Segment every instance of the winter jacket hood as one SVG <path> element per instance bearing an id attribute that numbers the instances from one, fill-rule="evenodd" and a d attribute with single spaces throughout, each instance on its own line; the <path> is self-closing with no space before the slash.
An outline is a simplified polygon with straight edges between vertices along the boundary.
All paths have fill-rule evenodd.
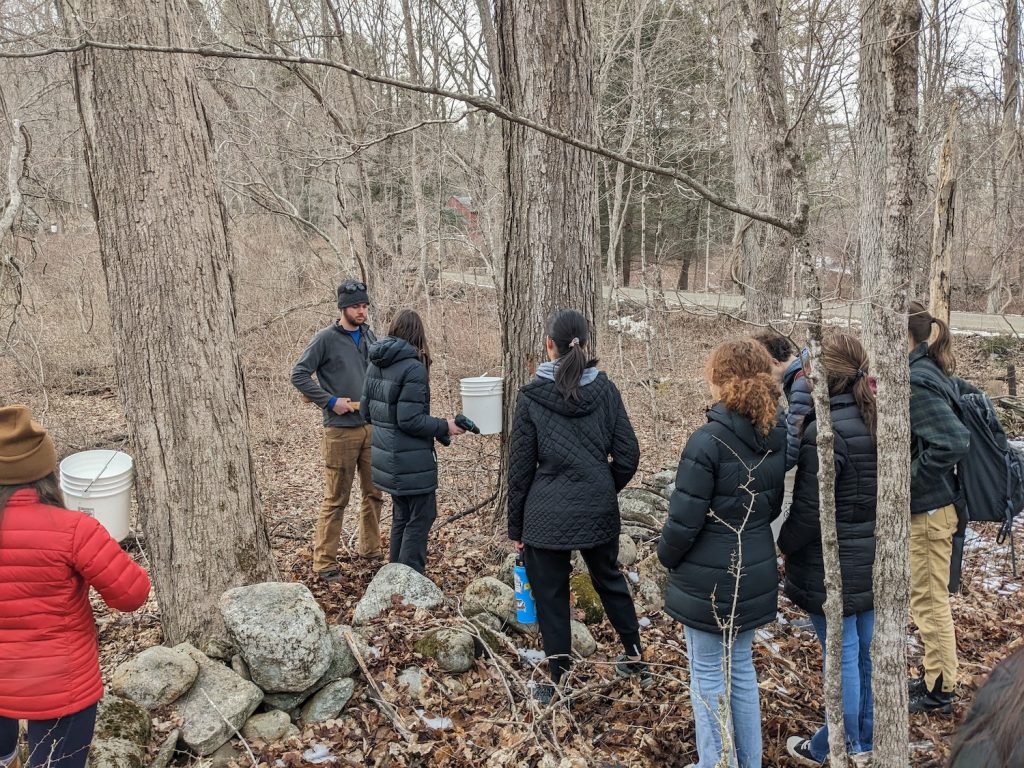
<path id="1" fill-rule="evenodd" d="M 419 352 L 406 340 L 396 337 L 388 336 L 371 345 L 369 351 L 369 361 L 381 368 L 385 369 L 403 360 L 412 359 L 419 359 Z"/>
<path id="2" fill-rule="evenodd" d="M 88 591 L 92 586 L 110 607 L 123 611 L 134 611 L 146 601 L 151 586 L 147 575 L 94 518 L 84 513 L 41 504 L 35 490 L 23 489 L 12 494 L 0 516 L 0 716 L 15 719 L 46 720 L 77 712 L 97 702 L 103 694 L 95 623 Z"/>
<path id="3" fill-rule="evenodd" d="M 508 529 L 510 538 L 539 548 L 560 550 L 592 548 L 616 540 L 621 529 L 617 494 L 631 480 L 639 464 L 639 446 L 618 390 L 604 373 L 599 373 L 591 384 L 581 387 L 579 403 L 566 400 L 552 380 L 539 378 L 523 386 L 519 391 L 510 442 L 508 488 Z"/>
<path id="4" fill-rule="evenodd" d="M 803 423 L 813 411 L 813 399 L 809 381 L 804 373 L 803 365 L 809 354 L 805 348 L 789 365 L 783 374 L 783 390 L 787 403 L 786 423 L 787 433 L 786 467 L 787 471 L 797 464 L 801 441 L 801 430 Z"/>

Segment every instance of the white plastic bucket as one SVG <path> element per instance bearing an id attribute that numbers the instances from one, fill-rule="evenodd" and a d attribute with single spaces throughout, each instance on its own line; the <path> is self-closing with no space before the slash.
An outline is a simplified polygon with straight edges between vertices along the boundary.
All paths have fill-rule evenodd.
<path id="1" fill-rule="evenodd" d="M 481 376 L 460 379 L 460 392 L 462 400 L 462 412 L 479 427 L 481 434 L 496 434 L 501 432 L 502 424 L 502 377 Z"/>
<path id="2" fill-rule="evenodd" d="M 60 484 L 68 508 L 79 510 L 93 517 L 104 526 L 113 539 L 121 541 L 128 535 L 131 487 L 133 483 L 133 459 L 125 453 L 109 450 L 92 450 L 74 454 L 64 459 L 59 466 Z"/>

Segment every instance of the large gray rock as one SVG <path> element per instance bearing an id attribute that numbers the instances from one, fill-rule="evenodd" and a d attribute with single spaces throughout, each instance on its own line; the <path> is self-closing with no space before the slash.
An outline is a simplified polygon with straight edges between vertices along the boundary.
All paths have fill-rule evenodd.
<path id="1" fill-rule="evenodd" d="M 331 664 L 333 648 L 324 613 L 307 587 L 298 583 L 269 582 L 229 589 L 221 597 L 220 605 L 226 628 L 248 667 L 253 682 L 266 691 L 277 692 L 298 692 L 307 689 L 321 677 Z"/>
<path id="2" fill-rule="evenodd" d="M 426 672 L 420 667 L 416 666 L 412 666 L 405 669 L 397 675 L 397 682 L 399 686 L 405 686 L 412 697 L 417 699 L 427 678 Z"/>
<path id="3" fill-rule="evenodd" d="M 499 567 L 497 575 L 498 580 L 510 587 L 514 587 L 514 570 L 516 559 L 516 553 L 510 553 L 505 558 Z"/>
<path id="4" fill-rule="evenodd" d="M 475 657 L 475 641 L 471 634 L 463 630 L 443 628 L 434 631 L 421 638 L 415 645 L 416 651 L 422 655 L 434 659 L 440 668 L 448 672 L 461 673 L 469 670 L 473 665 Z"/>
<path id="5" fill-rule="evenodd" d="M 638 553 L 636 544 L 630 536 L 623 534 L 619 536 L 619 549 L 617 559 L 618 566 L 629 566 L 636 562 Z"/>
<path id="6" fill-rule="evenodd" d="M 209 768 L 230 768 L 234 765 L 242 766 L 251 762 L 247 758 L 247 753 L 230 742 L 223 745 L 214 752 L 210 757 L 209 764 Z"/>
<path id="7" fill-rule="evenodd" d="M 294 693 L 288 692 L 265 693 L 263 700 L 264 706 L 282 710 L 290 713 L 298 709 L 316 690 L 312 688 L 306 691 Z"/>
<path id="8" fill-rule="evenodd" d="M 571 619 L 571 646 L 573 651 L 582 657 L 588 657 L 597 651 L 597 644 L 589 630 L 583 623 Z"/>
<path id="9" fill-rule="evenodd" d="M 98 704 L 93 740 L 87 764 L 88 768 L 142 768 L 145 764 L 145 754 L 150 732 L 150 714 L 138 703 L 108 692 Z"/>
<path id="10" fill-rule="evenodd" d="M 283 738 L 288 731 L 291 721 L 289 714 L 281 710 L 272 710 L 268 712 L 251 716 L 246 722 L 242 729 L 242 735 L 249 740 L 257 739 L 269 744 Z"/>
<path id="11" fill-rule="evenodd" d="M 191 690 L 177 702 L 177 708 L 182 719 L 182 741 L 200 755 L 212 754 L 239 730 L 263 699 L 263 693 L 257 685 L 240 677 L 229 668 L 208 658 L 188 643 L 174 647 L 178 651 L 188 655 L 198 664 L 199 673 Z"/>
<path id="12" fill-rule="evenodd" d="M 300 719 L 305 724 L 317 723 L 336 718 L 346 706 L 351 698 L 354 691 L 354 681 L 348 677 L 331 683 L 313 695 L 307 703 L 303 706 Z"/>
<path id="13" fill-rule="evenodd" d="M 668 468 L 662 470 L 654 475 L 649 479 L 648 483 L 656 493 L 666 499 L 670 498 L 671 494 L 675 487 L 676 473 L 676 468 Z"/>
<path id="14" fill-rule="evenodd" d="M 326 672 L 312 685 L 300 692 L 282 692 L 266 693 L 264 699 L 265 704 L 290 713 L 305 702 L 315 693 L 331 683 L 353 675 L 358 669 L 358 663 L 352 649 L 344 636 L 345 631 L 353 629 L 345 625 L 332 625 L 329 630 L 333 648 L 332 661 Z M 364 638 L 353 630 L 352 633 L 353 641 L 361 657 L 366 660 L 370 652 L 369 647 Z"/>
<path id="15" fill-rule="evenodd" d="M 514 616 L 515 604 L 515 594 L 513 589 L 496 578 L 492 577 L 483 577 L 473 581 L 467 586 L 463 596 L 462 606 L 466 616 L 472 616 L 484 612 L 489 613 L 504 620 Z"/>
<path id="16" fill-rule="evenodd" d="M 198 665 L 189 657 L 164 646 L 155 646 L 146 649 L 133 658 L 118 666 L 113 673 L 109 687 L 111 692 L 130 699 L 150 710 L 173 702 L 190 688 L 198 675 Z"/>
<path id="17" fill-rule="evenodd" d="M 392 595 L 400 596 L 402 604 L 431 609 L 440 606 L 444 601 L 444 594 L 433 582 L 413 569 L 398 563 L 389 563 L 380 569 L 369 584 L 365 593 L 355 608 L 353 618 L 353 624 L 364 624 L 386 612 L 392 605 Z"/>
<path id="18" fill-rule="evenodd" d="M 621 519 L 626 522 L 633 522 L 655 530 L 659 530 L 667 518 L 668 510 L 668 502 L 663 496 L 648 490 L 640 488 L 627 488 L 619 493 L 618 498 Z"/>

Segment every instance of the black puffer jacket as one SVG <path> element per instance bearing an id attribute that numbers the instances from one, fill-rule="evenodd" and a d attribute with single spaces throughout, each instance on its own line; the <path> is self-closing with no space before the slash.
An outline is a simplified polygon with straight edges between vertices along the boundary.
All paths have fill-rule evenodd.
<path id="1" fill-rule="evenodd" d="M 632 478 L 639 464 L 639 446 L 619 392 L 603 372 L 593 382 L 580 387 L 580 402 L 565 400 L 553 381 L 538 378 L 520 388 L 511 434 L 508 486 L 508 536 L 534 547 L 555 550 L 588 549 L 616 539 L 621 531 L 617 494 Z"/>
<path id="2" fill-rule="evenodd" d="M 872 573 L 874 560 L 877 483 L 877 466 L 875 445 L 852 394 L 841 394 L 830 399 L 834 434 L 836 516 L 843 590 L 843 613 L 847 616 L 873 609 Z M 785 570 L 785 592 L 792 601 L 807 612 L 822 615 L 825 597 L 824 572 L 819 512 L 817 439 L 817 421 L 812 421 L 806 426 L 800 450 L 792 504 L 778 539 L 779 549 L 787 556 Z"/>
<path id="3" fill-rule="evenodd" d="M 658 544 L 658 558 L 669 570 L 665 602 L 667 612 L 688 627 L 707 632 L 720 633 L 732 614 L 734 632 L 748 631 L 776 620 L 778 593 L 776 553 L 770 523 L 780 514 L 784 491 L 786 428 L 781 419 L 766 436 L 759 435 L 751 421 L 719 403 L 707 412 L 708 422 L 690 436 L 682 453 L 667 519 Z M 737 591 L 733 562 L 742 543 L 741 574 Z"/>
<path id="4" fill-rule="evenodd" d="M 366 422 L 373 424 L 372 453 L 372 477 L 377 488 L 397 496 L 419 495 L 434 491 L 437 486 L 437 468 L 433 442 L 435 438 L 448 434 L 448 421 L 430 416 L 430 391 L 426 366 L 419 360 L 417 350 L 404 340 L 389 335 L 371 346 L 361 406 Z"/>

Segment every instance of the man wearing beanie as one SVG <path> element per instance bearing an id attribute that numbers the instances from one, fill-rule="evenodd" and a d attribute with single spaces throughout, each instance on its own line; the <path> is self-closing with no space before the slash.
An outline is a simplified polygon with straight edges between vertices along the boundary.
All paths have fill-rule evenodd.
<path id="1" fill-rule="evenodd" d="M 292 369 L 291 382 L 305 398 L 322 408 L 324 429 L 322 451 L 325 468 L 325 491 L 315 530 L 313 569 L 323 580 L 336 581 L 340 577 L 336 560 L 343 527 L 344 511 L 348 503 L 355 475 L 358 470 L 362 498 L 358 527 L 358 554 L 363 557 L 377 559 L 381 557 L 379 524 L 383 497 L 372 481 L 371 470 L 372 427 L 366 423 L 358 409 L 366 372 L 369 346 L 377 339 L 366 323 L 369 305 L 367 287 L 362 281 L 346 280 L 337 288 L 337 300 L 340 316 L 336 322 L 316 334 Z"/>

